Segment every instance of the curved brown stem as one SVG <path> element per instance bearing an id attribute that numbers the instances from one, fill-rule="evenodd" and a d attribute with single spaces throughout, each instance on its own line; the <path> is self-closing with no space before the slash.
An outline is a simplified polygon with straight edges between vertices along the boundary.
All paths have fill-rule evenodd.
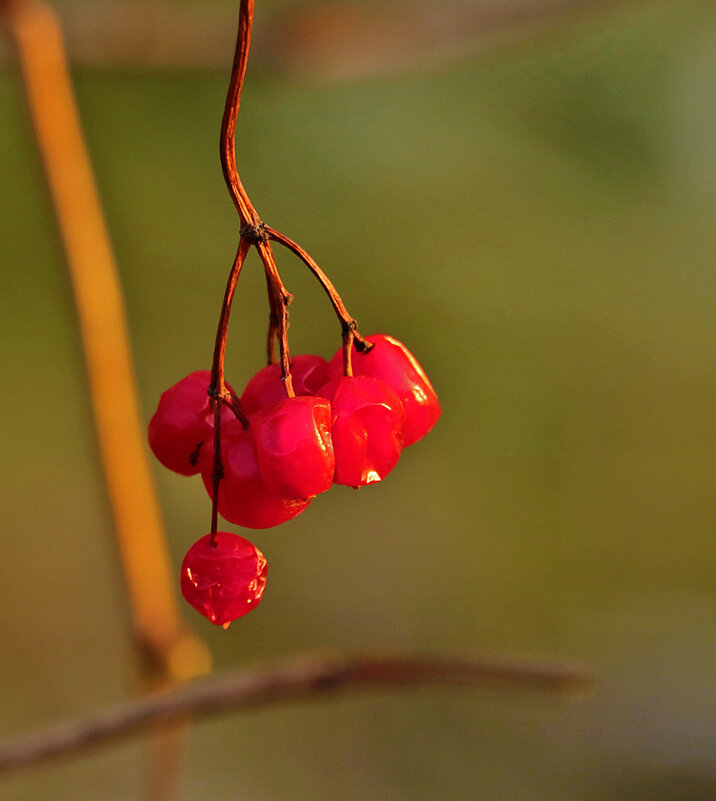
<path id="1" fill-rule="evenodd" d="M 222 121 L 220 139 L 220 155 L 223 173 L 228 189 L 241 220 L 242 226 L 251 225 L 257 227 L 260 223 L 260 219 L 247 194 L 240 179 L 236 164 L 235 141 L 236 122 L 240 104 L 241 93 L 246 72 L 251 39 L 251 33 L 254 10 L 254 0 L 241 0 L 239 12 L 239 22 L 237 40 L 232 71 Z"/>
<path id="2" fill-rule="evenodd" d="M 288 306 L 293 299 L 281 280 L 269 240 L 274 240 L 290 250 L 304 262 L 318 279 L 328 296 L 341 323 L 343 339 L 343 353 L 344 375 L 352 376 L 351 354 L 353 343 L 359 351 L 367 352 L 372 347 L 357 330 L 357 323 L 351 316 L 331 281 L 310 255 L 298 244 L 280 232 L 262 223 L 241 182 L 236 164 L 235 143 L 235 132 L 242 88 L 247 66 L 254 9 L 254 0 L 241 0 L 237 41 L 232 72 L 226 99 L 221 129 L 221 162 L 225 180 L 241 221 L 241 240 L 255 246 L 264 264 L 270 310 L 267 344 L 268 364 L 276 363 L 276 340 L 279 345 L 281 371 L 288 397 L 294 397 L 288 341 Z M 211 385 L 217 388 L 214 376 Z"/>
<path id="3" fill-rule="evenodd" d="M 224 477 L 222 456 L 221 453 L 221 417 L 222 405 L 219 400 L 214 399 L 214 407 L 213 411 L 214 423 L 214 453 L 212 474 L 211 477 L 213 489 L 212 500 L 211 523 L 210 534 L 212 547 L 217 548 L 218 516 L 218 509 L 220 486 L 221 481 Z"/>
<path id="4" fill-rule="evenodd" d="M 231 307 L 238 279 L 250 245 L 246 238 L 241 238 L 228 280 L 222 305 L 215 343 L 210 382 L 208 392 L 213 401 L 214 423 L 214 459 L 212 475 L 213 492 L 212 505 L 211 532 L 212 543 L 216 542 L 218 518 L 218 506 L 220 483 L 223 476 L 223 466 L 221 452 L 221 415 L 223 404 L 228 404 L 245 427 L 248 427 L 248 420 L 242 412 L 237 398 L 228 390 L 225 383 L 224 368 L 225 353 Z"/>
<path id="5" fill-rule="evenodd" d="M 279 275 L 271 245 L 262 237 L 256 244 L 257 249 L 265 267 L 267 279 L 271 286 L 270 293 L 278 308 L 272 309 L 272 315 L 278 312 L 278 333 L 281 371 L 288 397 L 295 397 L 290 366 L 290 354 L 288 342 L 288 334 L 289 320 L 288 307 L 293 298 L 284 285 Z"/>
<path id="6" fill-rule="evenodd" d="M 266 342 L 267 362 L 270 365 L 278 363 L 277 349 L 279 320 L 280 320 L 279 304 L 275 295 L 273 283 L 268 273 L 266 273 L 266 277 L 267 291 L 269 303 L 269 323 Z"/>
<path id="7" fill-rule="evenodd" d="M 289 397 L 294 396 L 290 366 L 290 356 L 287 337 L 288 325 L 288 306 L 292 298 L 281 281 L 271 249 L 264 231 L 264 227 L 243 186 L 237 169 L 235 147 L 235 132 L 241 94 L 247 66 L 254 11 L 254 0 L 240 0 L 238 33 L 233 66 L 223 114 L 220 139 L 220 150 L 222 169 L 227 186 L 241 221 L 241 242 L 256 247 L 263 262 L 266 274 L 270 311 L 270 319 L 267 345 L 269 364 L 275 360 L 275 340 L 279 340 L 282 377 Z"/>
<path id="8" fill-rule="evenodd" d="M 236 255 L 229 276 L 222 304 L 215 342 L 209 391 L 210 396 L 218 400 L 223 399 L 234 400 L 226 388 L 224 374 L 224 362 L 231 305 L 240 273 L 250 246 L 246 239 L 242 238 L 239 243 Z"/>

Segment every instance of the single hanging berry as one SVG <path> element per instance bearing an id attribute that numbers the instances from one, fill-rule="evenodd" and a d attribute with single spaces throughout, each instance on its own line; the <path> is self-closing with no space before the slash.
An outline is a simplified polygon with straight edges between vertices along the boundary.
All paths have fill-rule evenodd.
<path id="1" fill-rule="evenodd" d="M 180 583 L 183 596 L 190 605 L 216 625 L 228 626 L 230 622 L 248 613 L 260 602 L 266 585 L 267 561 L 263 554 L 249 541 L 235 534 L 227 532 L 217 532 L 215 544 L 209 534 L 201 538 L 191 546 L 182 563 Z"/>
<path id="2" fill-rule="evenodd" d="M 280 364 L 271 364 L 261 369 L 250 379 L 241 397 L 241 408 L 246 415 L 250 416 L 266 406 L 287 398 L 285 385 L 282 379 Z M 327 362 L 321 356 L 309 354 L 300 354 L 291 359 L 290 364 L 294 391 L 297 396 L 312 395 L 329 379 Z"/>
<path id="3" fill-rule="evenodd" d="M 180 474 L 188 476 L 200 472 L 197 465 L 198 455 L 203 443 L 213 435 L 213 412 L 207 391 L 210 381 L 210 371 L 197 371 L 190 374 L 167 390 L 162 394 L 156 411 L 149 424 L 148 431 L 149 444 L 156 458 L 166 467 Z M 234 419 L 230 409 L 224 408 L 222 412 L 222 420 L 228 421 Z"/>
<path id="4" fill-rule="evenodd" d="M 317 394 L 330 400 L 332 412 L 332 434 L 336 464 L 334 483 L 357 487 L 380 481 L 389 473 L 398 462 L 403 446 L 403 431 L 405 416 L 402 403 L 393 389 L 383 382 L 368 376 L 340 377 L 327 382 Z"/>
<path id="5" fill-rule="evenodd" d="M 402 444 L 406 447 L 418 441 L 432 429 L 440 416 L 441 410 L 437 396 L 424 370 L 412 353 L 398 340 L 388 335 L 377 334 L 366 337 L 366 340 L 374 345 L 368 353 L 362 353 L 353 348 L 352 357 L 352 366 L 354 375 L 366 375 L 379 379 L 393 388 L 402 402 L 405 412 L 405 423 Z M 329 365 L 332 377 L 343 373 L 343 348 L 339 348 Z"/>
<path id="6" fill-rule="evenodd" d="M 333 481 L 335 466 L 335 459 L 331 434 L 331 412 L 329 400 L 311 396 L 297 396 L 280 401 L 262 409 L 252 417 L 249 430 L 256 452 L 256 456 L 262 480 L 267 488 L 281 497 L 300 498 L 311 498 L 329 489 Z"/>
<path id="7" fill-rule="evenodd" d="M 218 512 L 228 521 L 241 526 L 258 529 L 268 528 L 284 523 L 300 514 L 310 504 L 310 499 L 298 498 L 284 498 L 269 490 L 262 482 L 254 448 L 249 432 L 244 429 L 238 421 L 232 420 L 221 427 L 223 477 L 219 485 Z M 209 495 L 213 499 L 214 444 L 213 438 L 206 441 L 199 462 L 203 481 Z"/>

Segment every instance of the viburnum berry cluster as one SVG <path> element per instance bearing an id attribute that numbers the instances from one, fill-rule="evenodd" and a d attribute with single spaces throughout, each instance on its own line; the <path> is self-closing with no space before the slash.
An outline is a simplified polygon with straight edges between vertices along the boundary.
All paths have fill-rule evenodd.
<path id="1" fill-rule="evenodd" d="M 186 600 L 213 623 L 224 626 L 256 607 L 265 589 L 267 565 L 265 557 L 251 542 L 233 533 L 218 531 L 218 515 L 237 525 L 261 530 L 292 520 L 335 483 L 357 488 L 383 480 L 396 465 L 404 448 L 417 442 L 431 430 L 441 413 L 436 393 L 418 361 L 400 341 L 384 333 L 363 337 L 328 277 L 303 248 L 260 220 L 240 180 L 235 162 L 235 125 L 246 68 L 253 13 L 253 0 L 241 0 L 236 54 L 222 122 L 221 157 L 224 176 L 242 224 L 237 253 L 227 283 L 218 326 L 211 371 L 195 371 L 164 392 L 148 427 L 149 444 L 161 464 L 184 476 L 200 474 L 212 502 L 211 531 L 188 550 L 181 568 L 181 589 Z M 232 300 L 244 260 L 251 247 L 256 248 L 265 269 L 270 311 L 267 345 L 268 365 L 256 372 L 239 397 L 224 378 L 224 359 Z M 329 362 L 314 354 L 290 355 L 288 343 L 288 306 L 292 299 L 279 275 L 270 242 L 277 242 L 298 256 L 322 284 L 341 323 L 342 344 Z"/>

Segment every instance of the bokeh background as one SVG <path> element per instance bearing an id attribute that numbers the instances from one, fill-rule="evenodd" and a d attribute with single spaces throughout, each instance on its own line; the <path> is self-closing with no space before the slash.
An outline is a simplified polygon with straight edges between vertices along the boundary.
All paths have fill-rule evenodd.
<path id="1" fill-rule="evenodd" d="M 252 536 L 272 565 L 268 591 L 259 609 L 223 633 L 186 608 L 186 618 L 210 645 L 219 670 L 312 647 L 478 650 L 580 661 L 599 677 L 593 693 L 575 701 L 512 693 L 433 690 L 306 702 L 203 721 L 191 730 L 183 799 L 461 801 L 488 799 L 713 801 L 716 796 L 714 527 L 716 471 L 716 230 L 716 7 L 696 0 L 582 4 L 579 10 L 464 1 L 433 11 L 420 4 L 327 4 L 327 18 L 307 4 L 259 2 L 255 46 L 238 125 L 239 162 L 253 201 L 265 219 L 303 244 L 330 274 L 365 332 L 386 331 L 403 339 L 422 361 L 440 394 L 445 414 L 431 436 L 409 450 L 385 484 L 357 492 L 336 487 L 291 524 Z M 137 691 L 125 598 L 101 474 L 71 293 L 17 73 L 8 47 L 0 75 L 0 245 L 3 262 L 0 325 L 3 386 L 0 575 L 0 735 L 4 737 L 119 701 Z M 208 366 L 218 310 L 238 231 L 216 158 L 218 127 L 232 51 L 235 4 L 226 2 L 84 3 L 57 3 L 68 28 L 79 104 L 124 283 L 145 420 L 162 390 L 190 371 Z M 1 801 L 137 798 L 142 784 L 143 744 L 139 741 L 0 781 Z M 262 272 L 252 256 L 238 287 L 227 362 L 229 378 L 238 387 L 262 364 L 266 313 Z M 279 267 L 294 294 L 291 335 L 294 352 L 334 353 L 340 332 L 321 291 L 297 261 L 282 253 Z M 200 482 L 155 469 L 174 563 L 209 524 L 209 505 Z M 411 33 L 403 40 L 379 15 L 399 13 Z M 182 24 L 195 33 L 182 61 Z"/>

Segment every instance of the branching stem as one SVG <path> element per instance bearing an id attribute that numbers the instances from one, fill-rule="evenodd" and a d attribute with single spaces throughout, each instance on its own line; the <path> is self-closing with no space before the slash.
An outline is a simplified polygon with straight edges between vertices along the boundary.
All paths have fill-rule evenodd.
<path id="1" fill-rule="evenodd" d="M 366 352 L 372 348 L 372 344 L 368 342 L 358 333 L 356 322 L 349 313 L 334 285 L 325 273 L 306 250 L 287 236 L 268 225 L 264 225 L 264 229 L 270 239 L 277 242 L 295 254 L 311 271 L 317 279 L 328 296 L 341 323 L 344 336 L 348 330 L 352 330 L 356 347 L 361 351 Z"/>
<path id="2" fill-rule="evenodd" d="M 236 398 L 231 398 L 224 381 L 224 359 L 231 303 L 241 268 L 250 247 L 255 247 L 264 265 L 270 311 L 267 339 L 267 358 L 269 364 L 279 363 L 287 397 L 294 397 L 288 336 L 289 320 L 288 308 L 292 299 L 279 274 L 270 240 L 276 241 L 296 254 L 316 276 L 328 295 L 342 325 L 344 370 L 345 375 L 352 375 L 351 350 L 354 343 L 359 350 L 366 351 L 371 347 L 358 332 L 356 322 L 350 315 L 331 281 L 307 252 L 291 239 L 263 223 L 251 201 L 239 176 L 236 159 L 235 136 L 240 100 L 248 62 L 254 11 L 254 0 L 241 0 L 236 48 L 222 121 L 220 139 L 220 156 L 224 178 L 240 219 L 240 245 L 229 278 L 218 325 L 209 393 L 214 402 L 214 452 L 212 521 L 211 532 L 215 543 L 219 487 L 223 472 L 221 457 L 221 404 L 230 403 L 238 418 L 247 426 L 248 422 L 242 412 Z"/>

